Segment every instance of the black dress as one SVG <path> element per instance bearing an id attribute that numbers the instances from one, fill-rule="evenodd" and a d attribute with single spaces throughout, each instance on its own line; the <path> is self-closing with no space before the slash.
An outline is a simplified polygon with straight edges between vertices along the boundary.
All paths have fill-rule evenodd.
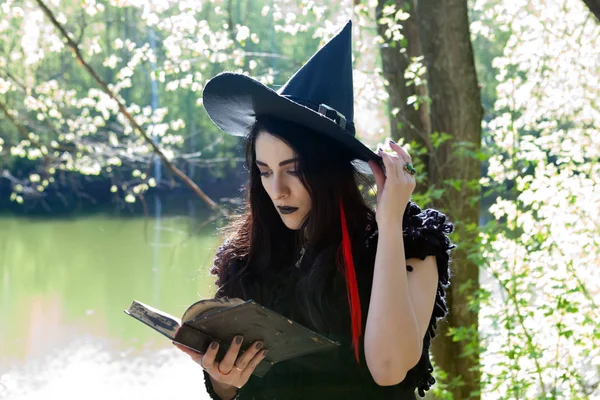
<path id="1" fill-rule="evenodd" d="M 402 382 L 393 386 L 380 386 L 374 382 L 367 367 L 362 347 L 360 353 L 360 363 L 356 362 L 351 344 L 349 322 L 340 327 L 338 334 L 327 332 L 327 336 L 341 343 L 338 349 L 304 356 L 275 364 L 264 378 L 251 377 L 247 384 L 238 391 L 238 399 L 308 399 L 313 400 L 328 399 L 385 399 L 416 400 L 415 391 L 422 397 L 435 381 L 432 375 L 433 369 L 429 356 L 430 341 L 435 335 L 438 320 L 446 316 L 445 290 L 450 283 L 449 254 L 453 246 L 446 235 L 452 232 L 453 227 L 444 214 L 432 209 L 422 210 L 411 201 L 404 216 L 404 241 L 406 258 L 424 258 L 430 255 L 436 255 L 439 277 L 435 305 L 423 344 L 423 353 L 417 365 L 409 371 Z M 263 283 L 273 289 L 271 301 L 263 301 L 264 305 L 290 318 L 306 324 L 302 317 L 302 310 L 298 310 L 294 298 L 295 283 L 303 271 L 292 266 L 285 273 L 269 279 Z M 371 228 L 365 236 L 364 248 L 360 254 L 355 254 L 355 263 L 363 316 L 363 333 L 366 320 L 371 289 L 378 234 L 377 230 Z M 335 279 L 331 296 L 341 314 L 330 317 L 340 321 L 349 321 L 345 280 L 339 273 Z M 207 387 L 213 398 L 218 399 L 212 390 L 208 374 L 204 373 Z M 407 265 L 407 270 L 412 272 L 412 266 Z"/>

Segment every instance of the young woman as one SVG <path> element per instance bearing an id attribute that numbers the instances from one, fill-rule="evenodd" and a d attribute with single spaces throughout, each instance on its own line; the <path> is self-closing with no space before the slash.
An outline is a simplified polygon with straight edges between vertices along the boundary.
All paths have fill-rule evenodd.
<path id="1" fill-rule="evenodd" d="M 449 252 L 453 247 L 446 235 L 453 229 L 443 214 L 431 209 L 423 211 L 409 200 L 416 183 L 410 157 L 402 147 L 390 142 L 394 154 L 374 153 L 354 138 L 350 27 L 349 23 L 340 33 L 311 58 L 278 93 L 246 76 L 228 73 L 213 78 L 204 89 L 204 105 L 214 122 L 226 132 L 245 136 L 247 167 L 250 173 L 246 211 L 230 227 L 230 236 L 218 251 L 212 272 L 217 276 L 218 296 L 252 299 L 342 344 L 338 349 L 304 356 L 276 364 L 263 379 L 251 375 L 254 369 L 269 353 L 258 341 L 241 354 L 242 336 L 234 339 L 225 357 L 219 361 L 215 358 L 219 344 L 215 343 L 203 354 L 179 347 L 203 367 L 208 391 L 214 399 L 415 399 L 415 389 L 422 397 L 434 382 L 428 348 L 438 320 L 446 315 L 445 290 L 449 283 Z M 377 186 L 377 207 L 375 212 L 366 204 L 358 187 L 367 177 L 356 168 L 367 161 Z"/>

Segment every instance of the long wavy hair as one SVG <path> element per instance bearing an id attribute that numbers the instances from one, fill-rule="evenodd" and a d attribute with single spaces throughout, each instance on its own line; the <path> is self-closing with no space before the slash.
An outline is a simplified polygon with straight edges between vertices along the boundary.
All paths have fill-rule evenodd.
<path id="1" fill-rule="evenodd" d="M 228 238 L 218 252 L 211 272 L 217 276 L 218 296 L 238 297 L 245 299 L 251 298 L 267 306 L 275 289 L 264 283 L 295 263 L 301 246 L 305 246 L 306 252 L 302 260 L 301 273 L 296 286 L 296 299 L 302 311 L 303 322 L 322 332 L 332 332 L 337 329 L 335 316 L 347 313 L 347 307 L 342 311 L 331 297 L 334 281 L 341 276 L 339 272 L 338 254 L 342 238 L 339 205 L 340 197 L 343 202 L 355 259 L 364 243 L 365 234 L 368 228 L 376 225 L 374 211 L 368 206 L 358 186 L 370 187 L 373 182 L 366 176 L 359 173 L 351 162 L 351 158 L 339 144 L 322 134 L 316 133 L 302 126 L 271 117 L 259 116 L 251 128 L 246 143 L 246 167 L 249 173 L 246 203 L 242 212 L 235 217 L 226 229 Z M 299 160 L 297 166 L 300 180 L 311 196 L 312 207 L 300 230 L 291 230 L 285 226 L 263 186 L 256 162 L 255 146 L 257 137 L 264 132 L 276 136 L 290 146 Z"/>

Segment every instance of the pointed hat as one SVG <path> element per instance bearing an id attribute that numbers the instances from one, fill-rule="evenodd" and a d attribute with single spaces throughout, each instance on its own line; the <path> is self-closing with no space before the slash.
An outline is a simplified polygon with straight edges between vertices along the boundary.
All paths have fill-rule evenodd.
<path id="1" fill-rule="evenodd" d="M 366 161 L 373 160 L 381 162 L 381 158 L 357 139 L 354 124 L 352 64 L 352 24 L 350 20 L 344 28 L 320 49 L 276 92 L 255 79 L 239 73 L 225 72 L 214 77 L 206 84 L 203 94 L 204 107 L 212 121 L 226 133 L 237 136 L 246 136 L 255 122 L 257 116 L 266 115 L 301 125 L 328 136 L 343 145 L 355 159 Z"/>

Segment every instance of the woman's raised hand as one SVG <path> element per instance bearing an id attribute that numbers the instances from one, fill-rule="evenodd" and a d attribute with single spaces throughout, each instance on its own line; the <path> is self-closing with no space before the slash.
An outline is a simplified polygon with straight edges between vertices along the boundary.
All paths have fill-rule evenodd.
<path id="1" fill-rule="evenodd" d="M 390 140 L 389 144 L 391 149 L 394 150 L 395 154 L 389 154 L 380 149 L 378 153 L 382 158 L 386 171 L 385 175 L 379 164 L 371 160 L 369 164 L 373 172 L 377 188 L 377 204 L 376 217 L 379 228 L 386 224 L 402 224 L 403 215 L 416 185 L 415 177 L 405 170 L 405 165 L 412 163 L 411 157 L 401 146 Z"/>
<path id="2" fill-rule="evenodd" d="M 243 340 L 243 336 L 236 336 L 233 340 L 225 356 L 220 362 L 215 360 L 219 347 L 219 342 L 212 342 L 204 354 L 200 353 L 178 344 L 174 343 L 176 347 L 187 354 L 207 372 L 213 380 L 223 385 L 231 386 L 236 388 L 240 388 L 246 384 L 257 365 L 264 359 L 267 354 L 267 350 L 261 350 L 263 343 L 259 341 L 255 342 L 245 351 L 240 356 L 239 353 Z"/>

